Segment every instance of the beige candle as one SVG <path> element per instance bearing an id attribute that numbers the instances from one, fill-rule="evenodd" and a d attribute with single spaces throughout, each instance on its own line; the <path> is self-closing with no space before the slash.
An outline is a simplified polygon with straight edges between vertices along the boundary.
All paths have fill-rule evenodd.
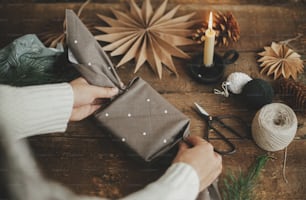
<path id="1" fill-rule="evenodd" d="M 207 67 L 211 67 L 213 63 L 214 48 L 215 38 L 215 32 L 212 28 L 213 21 L 212 20 L 212 12 L 210 12 L 209 19 L 208 28 L 205 32 L 205 37 L 204 54 L 204 60 L 203 58 L 204 63 L 203 64 Z"/>

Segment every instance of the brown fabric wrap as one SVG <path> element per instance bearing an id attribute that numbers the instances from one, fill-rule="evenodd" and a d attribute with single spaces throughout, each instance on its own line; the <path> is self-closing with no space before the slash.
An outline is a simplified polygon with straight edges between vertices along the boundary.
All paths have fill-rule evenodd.
<path id="1" fill-rule="evenodd" d="M 157 157 L 172 147 L 185 136 L 188 134 L 189 126 L 189 119 L 168 102 L 150 86 L 150 85 L 140 78 L 136 78 L 131 83 L 127 90 L 112 102 L 112 104 L 95 115 L 98 120 L 102 122 L 103 126 L 112 131 L 113 134 L 118 138 L 122 140 L 135 152 L 145 160 L 149 161 Z"/>
<path id="2" fill-rule="evenodd" d="M 66 10 L 67 30 L 67 35 L 68 47 L 71 52 L 70 59 L 77 62 L 76 67 L 87 80 L 94 85 L 112 87 L 116 86 L 121 89 L 120 95 L 113 99 L 110 105 L 95 114 L 95 117 L 100 125 L 106 128 L 119 140 L 126 145 L 145 161 L 151 161 L 169 150 L 183 138 L 189 134 L 189 119 L 166 100 L 147 83 L 139 77 L 132 80 L 126 88 L 121 82 L 111 62 L 98 43 L 77 16 L 70 10 Z"/>

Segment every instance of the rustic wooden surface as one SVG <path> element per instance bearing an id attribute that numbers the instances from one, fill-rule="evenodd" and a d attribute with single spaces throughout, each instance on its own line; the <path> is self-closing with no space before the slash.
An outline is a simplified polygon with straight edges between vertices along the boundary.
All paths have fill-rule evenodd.
<path id="1" fill-rule="evenodd" d="M 34 154 L 44 174 L 51 179 L 58 181 L 80 194 L 103 196 L 114 198 L 124 196 L 141 188 L 148 183 L 158 178 L 165 171 L 166 165 L 144 165 L 138 162 L 120 148 L 120 145 L 113 141 L 95 125 L 91 118 L 80 122 L 70 123 L 66 133 L 57 133 L 29 138 Z M 294 37 L 299 33 L 305 34 L 299 40 L 291 43 L 292 47 L 302 55 L 306 55 L 306 4 L 304 0 L 280 1 L 273 0 L 265 1 L 238 0 L 214 1 L 190 0 L 169 0 L 169 8 L 181 2 L 180 14 L 196 10 L 199 18 L 206 16 L 209 10 L 231 11 L 236 16 L 241 28 L 241 40 L 232 47 L 239 51 L 240 57 L 235 63 L 227 67 L 225 76 L 234 71 L 242 71 L 255 78 L 262 78 L 277 86 L 270 78 L 260 74 L 256 60 L 256 53 L 262 50 L 263 46 L 270 45 L 272 41 L 279 41 Z M 220 83 L 213 85 L 202 85 L 197 83 L 188 76 L 186 61 L 180 60 L 174 60 L 180 76 L 178 79 L 164 70 L 162 80 L 152 73 L 148 66 L 144 66 L 137 74 L 147 81 L 168 100 L 191 119 L 191 133 L 197 135 L 203 136 L 204 123 L 192 109 L 193 102 L 199 102 L 213 115 L 230 113 L 242 116 L 250 125 L 256 111 L 250 110 L 236 97 L 231 97 L 227 99 L 212 94 L 212 89 L 220 86 Z M 306 199 L 306 114 L 297 113 L 299 125 L 297 134 L 293 142 L 289 145 L 286 170 L 289 183 L 285 183 L 282 177 L 283 150 L 268 154 L 274 158 L 269 160 L 261 175 L 257 189 L 258 199 Z M 62 21 L 65 8 L 79 9 L 80 3 L 44 3 L 34 4 L 29 1 L 2 1 L 0 8 L 0 43 L 2 47 L 18 36 L 29 33 L 40 33 L 48 23 L 57 23 Z M 252 140 L 239 140 L 232 137 L 232 140 L 238 148 L 235 154 L 223 157 L 224 169 L 221 180 L 227 169 L 236 170 L 246 170 L 254 161 L 257 156 L 267 153 L 257 147 Z M 95 13 L 110 14 L 109 8 L 124 8 L 128 5 L 123 0 L 105 1 L 99 0 L 85 8 L 83 13 L 87 21 L 93 22 L 97 21 Z M 117 71 L 126 84 L 134 76 L 133 72 L 134 62 L 130 62 Z M 201 46 L 195 46 L 189 49 L 191 54 L 201 50 Z M 218 48 L 217 51 L 224 52 L 227 48 Z M 301 76 L 300 81 L 305 82 L 305 74 Z M 118 62 L 118 58 L 112 58 L 114 63 Z M 280 101 L 276 95 L 274 102 Z"/>

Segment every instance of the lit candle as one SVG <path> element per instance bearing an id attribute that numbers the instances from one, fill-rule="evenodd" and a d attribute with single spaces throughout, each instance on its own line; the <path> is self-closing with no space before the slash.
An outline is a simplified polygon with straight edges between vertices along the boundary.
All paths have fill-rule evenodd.
<path id="1" fill-rule="evenodd" d="M 203 58 L 204 64 L 207 68 L 208 67 L 212 66 L 213 62 L 214 49 L 215 37 L 215 32 L 212 28 L 213 21 L 212 18 L 212 12 L 210 12 L 209 19 L 208 28 L 205 32 L 205 38 L 204 55 L 204 60 Z"/>

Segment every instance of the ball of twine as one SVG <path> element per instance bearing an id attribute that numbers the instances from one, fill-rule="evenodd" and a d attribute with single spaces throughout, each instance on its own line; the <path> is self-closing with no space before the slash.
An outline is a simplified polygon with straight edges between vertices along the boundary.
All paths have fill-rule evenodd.
<path id="1" fill-rule="evenodd" d="M 228 87 L 229 91 L 230 91 L 235 94 L 240 94 L 242 92 L 242 88 L 246 85 L 246 83 L 253 79 L 248 75 L 247 74 L 240 72 L 234 72 L 229 75 L 226 82 L 228 83 Z"/>
<path id="2" fill-rule="evenodd" d="M 281 150 L 287 147 L 294 138 L 297 130 L 297 118 L 294 112 L 291 108 L 284 104 L 280 103 L 273 103 L 266 105 L 259 110 L 256 114 L 253 120 L 252 125 L 252 134 L 253 138 L 258 146 L 267 151 L 276 151 Z"/>

